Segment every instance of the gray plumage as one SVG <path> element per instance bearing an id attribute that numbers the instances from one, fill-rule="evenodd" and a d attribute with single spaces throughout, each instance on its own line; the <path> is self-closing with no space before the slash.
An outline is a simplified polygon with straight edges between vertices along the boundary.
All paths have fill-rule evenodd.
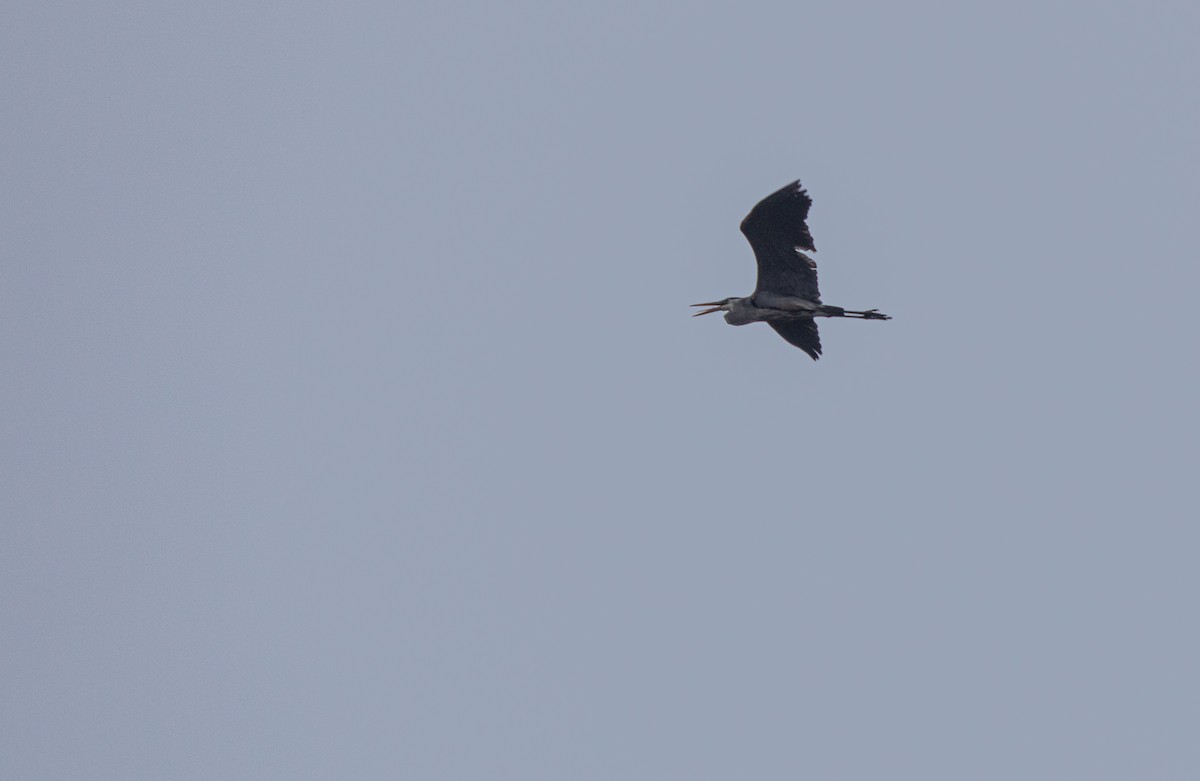
<path id="1" fill-rule="evenodd" d="M 692 306 L 709 307 L 694 316 L 724 311 L 728 324 L 739 325 L 762 321 L 766 322 L 789 343 L 800 348 L 816 361 L 822 352 L 816 317 L 844 317 L 862 319 L 886 320 L 891 318 L 875 310 L 855 311 L 822 304 L 819 293 L 816 262 L 804 252 L 816 251 L 806 220 L 812 201 L 799 182 L 795 181 L 760 201 L 741 223 L 741 229 L 754 251 L 758 268 L 757 285 L 751 296 L 743 298 L 734 297 Z"/>

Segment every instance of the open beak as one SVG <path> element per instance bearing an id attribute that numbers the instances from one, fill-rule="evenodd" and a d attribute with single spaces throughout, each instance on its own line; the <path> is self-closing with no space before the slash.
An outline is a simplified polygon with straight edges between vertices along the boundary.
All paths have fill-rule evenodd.
<path id="1" fill-rule="evenodd" d="M 715 302 L 701 303 L 690 305 L 693 307 L 712 307 L 699 312 L 693 313 L 692 317 L 699 316 L 721 311 L 724 303 L 723 301 L 719 301 Z"/>

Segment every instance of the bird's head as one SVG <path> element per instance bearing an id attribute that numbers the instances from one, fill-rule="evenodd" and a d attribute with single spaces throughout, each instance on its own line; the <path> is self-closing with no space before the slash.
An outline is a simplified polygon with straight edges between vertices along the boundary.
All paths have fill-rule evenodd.
<path id="1" fill-rule="evenodd" d="M 697 307 L 710 307 L 693 314 L 693 316 L 698 316 L 721 311 L 729 311 L 733 302 L 741 299 L 735 297 L 731 297 L 718 301 L 694 304 L 690 306 Z"/>

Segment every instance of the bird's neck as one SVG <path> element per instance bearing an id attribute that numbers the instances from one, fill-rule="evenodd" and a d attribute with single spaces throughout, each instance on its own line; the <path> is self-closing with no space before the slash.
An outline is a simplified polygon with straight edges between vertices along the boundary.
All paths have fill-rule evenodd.
<path id="1" fill-rule="evenodd" d="M 729 303 L 727 312 L 725 316 L 726 322 L 732 325 L 744 325 L 753 322 L 757 320 L 753 313 L 754 305 L 751 297 L 744 298 L 733 298 Z"/>

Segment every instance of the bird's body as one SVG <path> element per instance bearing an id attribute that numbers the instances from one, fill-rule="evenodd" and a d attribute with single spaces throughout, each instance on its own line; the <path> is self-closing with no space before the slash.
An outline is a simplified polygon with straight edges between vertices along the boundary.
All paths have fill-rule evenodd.
<path id="1" fill-rule="evenodd" d="M 885 320 L 891 318 L 875 310 L 855 311 L 822 304 L 817 283 L 816 263 L 805 251 L 815 252 L 814 243 L 806 223 L 807 214 L 812 201 L 797 180 L 759 202 L 742 222 L 741 229 L 754 250 L 758 267 L 758 278 L 755 291 L 746 298 L 733 297 L 692 306 L 709 307 L 696 316 L 724 310 L 726 322 L 734 326 L 765 321 L 787 341 L 803 350 L 815 360 L 822 354 L 819 334 L 815 321 L 816 317 L 842 317 Z"/>

